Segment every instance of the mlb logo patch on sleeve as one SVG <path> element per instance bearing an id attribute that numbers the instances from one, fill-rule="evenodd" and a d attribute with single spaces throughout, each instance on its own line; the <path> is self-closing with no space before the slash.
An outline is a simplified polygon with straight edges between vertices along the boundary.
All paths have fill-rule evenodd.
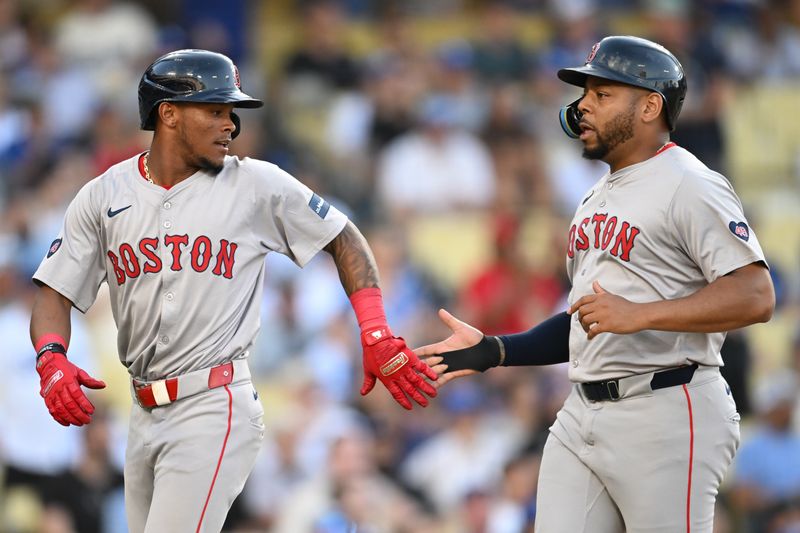
<path id="1" fill-rule="evenodd" d="M 324 219 L 328 212 L 331 205 L 321 197 L 315 193 L 311 198 L 308 205 L 320 218 Z"/>
<path id="2" fill-rule="evenodd" d="M 749 229 L 746 223 L 742 222 L 737 222 L 731 221 L 729 224 L 729 228 L 732 233 L 739 238 L 746 242 L 749 240 Z"/>
<path id="3" fill-rule="evenodd" d="M 57 252 L 60 247 L 62 242 L 62 238 L 57 238 L 51 244 L 47 253 L 47 258 L 51 257 L 51 256 Z"/>

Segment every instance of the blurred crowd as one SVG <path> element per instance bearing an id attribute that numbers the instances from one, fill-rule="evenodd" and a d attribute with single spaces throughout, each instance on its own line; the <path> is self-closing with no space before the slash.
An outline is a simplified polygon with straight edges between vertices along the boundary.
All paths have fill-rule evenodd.
<path id="1" fill-rule="evenodd" d="M 742 443 L 719 499 L 715 533 L 800 532 L 800 342 L 797 258 L 800 233 L 800 154 L 794 105 L 800 86 L 800 0 L 311 0 L 229 1 L 0 0 L 0 377 L 0 531 L 12 533 L 125 532 L 122 471 L 130 393 L 127 375 L 116 354 L 115 331 L 105 290 L 86 316 L 74 311 L 69 358 L 111 386 L 91 397 L 99 410 L 89 427 L 65 429 L 51 420 L 42 401 L 27 332 L 34 285 L 28 280 L 59 230 L 65 208 L 80 187 L 114 163 L 147 149 L 151 133 L 139 132 L 136 89 L 141 72 L 158 55 L 182 47 L 208 48 L 228 54 L 239 64 L 244 91 L 268 102 L 262 111 L 242 110 L 242 131 L 231 150 L 277 163 L 350 216 L 365 231 L 379 265 L 389 324 L 414 347 L 448 335 L 435 313 L 442 306 L 489 334 L 521 331 L 567 306 L 564 258 L 567 223 L 584 192 L 606 171 L 605 164 L 581 159 L 579 146 L 560 132 L 556 111 L 578 95 L 554 76 L 559 67 L 581 65 L 594 42 L 611 33 L 632 33 L 663 43 L 683 61 L 690 89 L 673 139 L 732 180 L 767 254 L 779 299 L 773 322 L 731 333 L 723 349 L 726 376 L 742 413 Z M 250 361 L 266 414 L 267 435 L 256 468 L 229 516 L 226 531 L 292 533 L 520 533 L 534 531 L 538 464 L 546 432 L 570 387 L 563 367 L 499 369 L 445 386 L 430 407 L 405 413 L 381 387 L 360 398 L 361 354 L 354 317 L 331 260 L 323 253 L 301 272 L 287 258 L 274 254 L 267 257 L 261 332 Z"/>

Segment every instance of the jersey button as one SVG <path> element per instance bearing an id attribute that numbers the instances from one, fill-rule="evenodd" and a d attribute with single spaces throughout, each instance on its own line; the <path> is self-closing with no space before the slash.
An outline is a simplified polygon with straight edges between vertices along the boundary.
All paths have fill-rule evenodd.
<path id="1" fill-rule="evenodd" d="M 613 183 L 609 183 L 608 185 L 608 189 L 610 190 L 613 189 Z"/>
<path id="2" fill-rule="evenodd" d="M 167 220 L 169 221 L 165 221 L 163 225 L 165 227 L 163 228 L 169 229 L 173 226 L 172 225 L 171 221 Z"/>
<path id="3" fill-rule="evenodd" d="M 162 344 L 166 344 L 165 345 L 169 343 L 169 337 L 165 335 L 166 336 L 162 336 L 161 339 Z"/>
<path id="4" fill-rule="evenodd" d="M 169 209 L 171 208 L 171 202 L 167 201 L 163 203 L 163 208 L 168 210 Z"/>
<path id="5" fill-rule="evenodd" d="M 606 204 L 606 202 L 605 201 L 601 201 L 600 205 L 599 203 L 600 207 L 604 207 Z"/>
<path id="6" fill-rule="evenodd" d="M 572 365 L 573 367 L 577 367 L 579 366 L 579 362 L 577 359 L 572 361 Z"/>
<path id="7" fill-rule="evenodd" d="M 170 292 L 168 294 L 167 292 L 165 296 L 166 300 L 171 301 L 174 299 L 174 294 Z"/>

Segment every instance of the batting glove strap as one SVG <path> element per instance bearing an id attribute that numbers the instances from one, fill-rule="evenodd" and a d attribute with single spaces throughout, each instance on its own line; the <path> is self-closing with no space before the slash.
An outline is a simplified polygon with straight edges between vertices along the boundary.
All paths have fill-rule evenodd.
<path id="1" fill-rule="evenodd" d="M 52 342 L 45 345 L 38 351 L 36 356 L 37 366 L 38 367 L 40 359 L 46 352 L 57 353 L 62 354 L 66 356 L 66 347 L 61 344 L 56 342 Z"/>
<path id="2" fill-rule="evenodd" d="M 388 326 L 380 326 L 380 327 L 369 329 L 361 332 L 361 338 L 362 346 L 372 346 L 387 339 L 393 338 L 393 335 Z"/>
<path id="3" fill-rule="evenodd" d="M 445 352 L 440 354 L 443 358 L 442 363 L 449 365 L 445 373 L 468 369 L 483 372 L 493 367 L 501 365 L 505 356 L 505 348 L 503 342 L 499 337 L 493 336 L 484 336 L 479 343 L 467 348 Z"/>

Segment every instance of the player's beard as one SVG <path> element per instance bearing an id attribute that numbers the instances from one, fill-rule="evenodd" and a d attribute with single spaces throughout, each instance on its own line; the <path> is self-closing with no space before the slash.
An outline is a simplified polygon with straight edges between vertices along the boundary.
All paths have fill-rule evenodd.
<path id="1" fill-rule="evenodd" d="M 192 139 L 187 134 L 185 129 L 181 128 L 179 132 L 180 139 L 184 147 L 185 147 L 192 153 L 191 158 L 191 166 L 197 169 L 214 175 L 218 174 L 223 170 L 224 164 L 224 159 L 222 164 L 217 164 L 207 157 L 197 154 L 193 148 Z"/>
<path id="2" fill-rule="evenodd" d="M 595 134 L 597 141 L 597 145 L 591 148 L 584 145 L 582 156 L 587 159 L 592 160 L 603 160 L 613 149 L 634 137 L 635 105 L 632 103 L 628 110 L 620 113 L 609 122 L 603 133 L 595 129 Z"/>
<path id="3" fill-rule="evenodd" d="M 204 171 L 210 173 L 214 175 L 218 174 L 224 169 L 224 164 L 218 165 L 214 163 L 208 159 L 204 157 L 199 157 L 199 168 Z"/>

